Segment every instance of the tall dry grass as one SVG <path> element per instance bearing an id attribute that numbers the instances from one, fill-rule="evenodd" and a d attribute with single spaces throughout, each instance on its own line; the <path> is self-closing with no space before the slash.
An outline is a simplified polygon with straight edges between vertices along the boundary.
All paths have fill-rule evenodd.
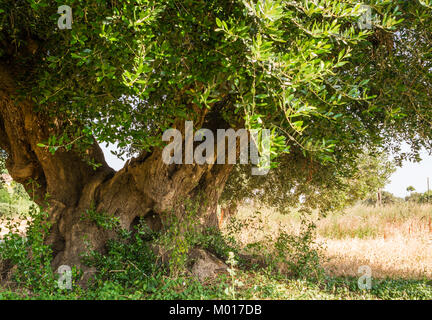
<path id="1" fill-rule="evenodd" d="M 401 203 L 401 204 L 377 207 L 357 205 L 348 209 L 343 213 L 334 213 L 322 219 L 318 223 L 318 231 L 319 235 L 325 238 L 336 239 L 350 238 L 371 239 L 376 239 L 380 238 L 384 239 L 397 238 L 403 237 L 408 239 L 417 238 L 430 239 L 432 236 L 432 205 L 409 203 Z"/>
<path id="2" fill-rule="evenodd" d="M 308 217 L 316 222 L 317 228 L 317 242 L 324 247 L 325 257 L 323 264 L 329 274 L 341 276 L 358 276 L 358 267 L 366 265 L 372 269 L 373 277 L 380 278 L 395 278 L 416 279 L 427 278 L 432 279 L 432 205 L 409 203 L 402 203 L 395 205 L 376 207 L 357 205 L 347 209 L 343 212 L 333 213 L 323 218 L 318 219 L 318 213 L 313 213 Z M 290 215 L 280 215 L 270 208 L 259 209 L 252 207 L 241 207 L 235 222 L 236 228 L 228 230 L 228 221 L 224 227 L 225 232 L 237 231 L 236 240 L 243 246 L 254 242 L 276 238 L 281 230 L 291 233 L 298 234 L 300 226 L 301 215 L 294 209 Z"/>
<path id="3" fill-rule="evenodd" d="M 396 278 L 413 279 L 432 278 L 432 205 L 409 203 L 402 203 L 395 205 L 379 207 L 357 206 L 347 209 L 344 214 L 333 214 L 319 221 L 318 226 L 319 242 L 325 244 L 327 257 L 331 259 L 323 264 L 329 272 L 336 275 L 351 276 L 358 276 L 358 266 L 365 265 L 370 267 L 375 278 Z"/>

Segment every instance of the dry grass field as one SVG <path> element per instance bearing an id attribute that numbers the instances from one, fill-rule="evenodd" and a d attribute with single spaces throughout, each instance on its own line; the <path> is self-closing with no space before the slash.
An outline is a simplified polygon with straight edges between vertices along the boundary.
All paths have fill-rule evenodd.
<path id="1" fill-rule="evenodd" d="M 357 275 L 358 265 L 369 265 L 375 278 L 383 278 L 387 277 L 394 278 L 415 279 L 432 278 L 432 205 L 406 204 L 398 205 L 378 208 L 357 206 L 349 209 L 345 215 L 328 217 L 320 221 L 318 227 L 319 241 L 326 246 L 326 254 L 331 258 L 329 262 L 325 264 L 328 270 L 335 275 Z"/>
<path id="2" fill-rule="evenodd" d="M 426 279 L 432 279 L 432 205 L 422 205 L 411 203 L 405 203 L 396 205 L 379 207 L 362 206 L 358 205 L 347 209 L 342 213 L 335 213 L 319 220 L 315 214 L 311 214 L 309 218 L 317 224 L 317 243 L 323 248 L 324 256 L 322 263 L 328 274 L 335 276 L 359 276 L 358 268 L 365 265 L 371 267 L 373 278 Z M 259 211 L 248 206 L 240 210 L 237 224 L 241 224 L 245 227 L 238 234 L 237 239 L 243 245 L 264 239 L 268 237 L 275 238 L 281 229 L 291 233 L 299 233 L 300 217 L 297 212 L 284 216 L 275 213 L 268 209 L 261 210 L 253 215 L 249 213 Z"/>

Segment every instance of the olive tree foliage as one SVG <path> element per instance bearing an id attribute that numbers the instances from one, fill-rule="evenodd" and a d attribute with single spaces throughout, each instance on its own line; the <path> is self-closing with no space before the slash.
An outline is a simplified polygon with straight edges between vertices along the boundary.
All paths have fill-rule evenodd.
<path id="1" fill-rule="evenodd" d="M 299 199 L 305 199 L 301 203 L 303 208 L 320 208 L 324 210 L 334 209 L 353 202 L 375 192 L 386 184 L 390 175 L 394 170 L 394 164 L 388 160 L 386 154 L 392 152 L 398 165 L 405 159 L 420 161 L 419 150 L 424 147 L 430 150 L 431 118 L 431 40 L 431 9 L 430 1 L 394 1 L 393 5 L 398 7 L 398 25 L 392 33 L 377 27 L 360 46 L 368 51 L 367 56 L 360 54 L 352 55 L 351 63 L 356 67 L 349 70 L 350 76 L 365 80 L 370 93 L 374 98 L 366 102 L 358 100 L 345 106 L 350 110 L 358 112 L 352 123 L 348 122 L 346 126 L 354 126 L 359 131 L 350 131 L 356 138 L 351 141 L 355 146 L 336 144 L 336 149 L 332 156 L 337 160 L 324 166 L 308 155 L 299 152 L 277 158 L 282 164 L 270 174 L 267 180 L 260 177 L 251 177 L 241 168 L 236 168 L 232 175 L 223 195 L 222 201 L 227 202 L 250 198 L 252 193 L 257 195 L 256 202 L 276 207 L 283 211 L 299 205 Z M 401 153 L 401 141 L 405 141 L 411 145 L 411 152 Z M 364 151 L 350 149 L 365 146 Z"/>
<path id="2" fill-rule="evenodd" d="M 428 0 L 418 1 L 395 1 L 401 11 L 403 20 L 398 25 L 397 31 L 391 34 L 385 34 L 377 33 L 370 38 L 372 49 L 369 59 L 362 60 L 356 59 L 356 70 L 360 76 L 368 75 L 371 92 L 375 97 L 371 111 L 391 115 L 388 119 L 377 119 L 377 123 L 382 123 L 380 137 L 387 147 L 397 155 L 398 165 L 403 158 L 415 161 L 420 160 L 419 150 L 423 147 L 430 151 L 432 141 L 430 137 L 432 120 L 431 107 L 432 86 L 431 88 L 432 53 L 430 44 L 432 40 L 432 1 Z M 407 153 L 401 153 L 401 140 L 407 141 L 411 147 L 411 151 Z"/>
<path id="3" fill-rule="evenodd" d="M 0 54 L 5 60 L 13 58 L 32 67 L 18 76 L 22 94 L 31 96 L 40 112 L 62 119 L 68 123 L 49 141 L 44 141 L 52 150 L 93 143 L 93 136 L 100 142 L 118 143 L 122 151 L 147 149 L 160 144 L 160 134 L 178 119 L 193 119 L 199 109 L 212 109 L 221 101 L 226 101 L 219 113 L 233 126 L 243 125 L 247 128 L 269 128 L 273 130 L 273 155 L 299 147 L 327 163 L 340 156 L 355 153 L 364 143 L 378 140 L 383 121 L 391 121 L 401 115 L 402 111 L 376 108 L 369 80 L 372 72 L 358 68 L 358 62 L 370 60 L 371 38 L 375 33 L 392 35 L 398 21 L 395 1 L 367 1 L 374 9 L 372 30 L 360 30 L 356 23 L 364 12 L 361 1 L 279 1 L 273 0 L 245 1 L 48 1 L 13 1 L 1 0 L 0 7 L 2 17 L 0 21 L 2 49 Z M 73 8 L 73 25 L 71 30 L 57 30 L 57 7 L 65 4 Z M 417 10 L 427 10 L 416 2 Z"/>
<path id="4" fill-rule="evenodd" d="M 320 164 L 309 160 L 300 155 L 294 158 L 293 153 L 279 157 L 280 165 L 271 171 L 267 177 L 248 175 L 249 168 L 238 166 L 233 171 L 222 195 L 220 202 L 234 213 L 239 205 L 252 201 L 255 206 L 264 206 L 271 207 L 284 214 L 288 214 L 293 210 L 300 210 L 304 212 L 309 212 L 313 209 L 318 209 L 323 216 L 328 212 L 342 209 L 359 201 L 371 196 L 376 198 L 376 193 L 388 183 L 391 175 L 396 169 L 394 162 L 390 160 L 386 153 L 372 153 L 366 151 L 359 155 L 353 165 L 341 168 L 334 164 L 324 166 Z"/>

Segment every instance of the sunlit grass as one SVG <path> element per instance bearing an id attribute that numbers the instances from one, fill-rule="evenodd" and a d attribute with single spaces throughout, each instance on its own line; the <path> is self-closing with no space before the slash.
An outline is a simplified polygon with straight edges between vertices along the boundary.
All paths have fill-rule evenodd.
<path id="1" fill-rule="evenodd" d="M 358 276 L 358 268 L 363 265 L 371 267 L 374 277 L 378 278 L 409 279 L 432 279 L 432 205 L 428 204 L 403 203 L 394 205 L 378 207 L 357 205 L 340 212 L 332 213 L 319 220 L 316 211 L 309 216 L 317 225 L 317 242 L 325 248 L 325 259 L 323 263 L 328 274 L 334 276 Z M 300 216 L 294 209 L 292 215 L 281 215 L 270 209 L 258 209 L 250 207 L 240 208 L 239 220 L 243 222 L 244 228 L 238 233 L 238 241 L 244 245 L 270 237 L 275 238 L 281 229 L 293 233 L 299 232 Z M 259 210 L 260 214 L 253 213 Z"/>

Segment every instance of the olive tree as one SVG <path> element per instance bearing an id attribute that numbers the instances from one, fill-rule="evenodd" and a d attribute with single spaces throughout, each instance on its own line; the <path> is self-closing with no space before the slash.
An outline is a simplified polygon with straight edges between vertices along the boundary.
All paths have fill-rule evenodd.
<path id="1" fill-rule="evenodd" d="M 415 151 L 430 138 L 430 1 L 276 0 L 164 0 L 109 1 L 97 0 L 0 0 L 0 149 L 7 154 L 6 167 L 15 181 L 23 183 L 36 202 L 47 207 L 52 226 L 48 242 L 54 250 L 53 267 L 64 264 L 80 265 L 79 253 L 86 249 L 84 238 L 97 250 L 102 251 L 110 234 L 81 217 L 89 208 L 118 217 L 122 227 L 129 228 L 142 218 L 150 227 L 159 230 L 168 224 L 172 215 L 181 217 L 184 213 L 183 199 L 201 199 L 197 220 L 202 227 L 217 226 L 216 206 L 235 164 L 219 164 L 212 161 L 202 164 L 168 164 L 163 161 L 163 132 L 172 127 L 185 134 L 185 121 L 193 121 L 194 128 L 255 130 L 259 149 L 264 130 L 270 130 L 271 152 L 270 170 L 290 170 L 297 165 L 299 176 L 304 175 L 300 163 L 317 163 L 326 173 L 325 181 L 331 181 L 336 172 L 353 170 L 358 153 L 389 144 L 395 149 L 402 139 L 411 141 Z M 133 156 L 118 173 L 107 165 L 99 144 L 114 144 L 118 146 L 118 156 Z"/>

